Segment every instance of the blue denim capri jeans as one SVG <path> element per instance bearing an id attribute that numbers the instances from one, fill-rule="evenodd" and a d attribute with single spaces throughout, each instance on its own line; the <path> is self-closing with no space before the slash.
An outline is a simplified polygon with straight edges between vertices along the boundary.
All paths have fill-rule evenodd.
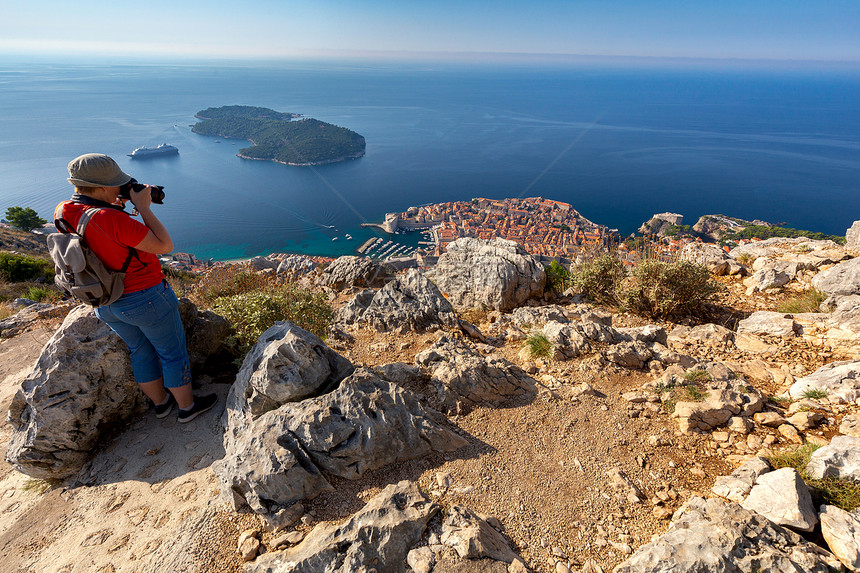
<path id="1" fill-rule="evenodd" d="M 190 364 L 187 352 L 185 334 L 178 310 L 178 299 L 170 286 L 164 282 L 144 290 L 123 295 L 111 305 L 101 306 L 95 309 L 95 314 L 123 339 L 129 348 L 135 381 L 139 383 L 151 382 L 163 377 L 165 387 L 172 388 L 182 386 L 191 382 Z"/>

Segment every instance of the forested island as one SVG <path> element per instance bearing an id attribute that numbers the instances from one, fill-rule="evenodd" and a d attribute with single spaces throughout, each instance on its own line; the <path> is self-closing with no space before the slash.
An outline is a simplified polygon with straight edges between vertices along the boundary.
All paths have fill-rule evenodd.
<path id="1" fill-rule="evenodd" d="M 238 156 L 246 159 L 265 160 L 296 166 L 318 165 L 337 162 L 360 157 L 365 153 L 365 138 L 352 130 L 310 118 L 303 118 L 300 114 L 278 112 L 267 108 L 248 106 L 224 106 L 202 110 L 194 116 L 201 120 L 193 126 L 192 131 L 198 134 L 251 141 L 253 146 L 239 150 Z"/>

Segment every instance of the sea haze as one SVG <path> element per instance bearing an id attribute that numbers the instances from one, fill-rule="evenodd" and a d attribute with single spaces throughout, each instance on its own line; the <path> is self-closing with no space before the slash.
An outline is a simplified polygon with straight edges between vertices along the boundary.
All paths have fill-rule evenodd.
<path id="1" fill-rule="evenodd" d="M 692 223 L 702 214 L 720 213 L 841 235 L 860 214 L 860 76 L 856 71 L 746 70 L 598 65 L 556 66 L 476 66 L 396 64 L 300 63 L 253 65 L 118 65 L 0 62 L 0 214 L 13 205 L 31 206 L 49 221 L 55 204 L 71 195 L 65 166 L 74 156 L 89 152 L 108 153 L 139 181 L 166 186 L 166 203 L 155 210 L 171 231 L 177 250 L 223 259 L 286 251 L 333 255 L 347 254 L 376 231 L 359 228 L 360 222 L 381 220 L 383 213 L 422 204 L 485 197 L 541 196 L 568 202 L 591 220 L 630 233 L 653 213 L 675 210 Z M 312 168 L 242 160 L 235 155 L 246 143 L 199 136 L 190 131 L 194 113 L 209 106 L 253 105 L 302 114 L 355 130 L 367 139 L 365 158 Z M 164 142 L 178 146 L 181 155 L 142 162 L 124 156 L 136 147 Z M 402 239 L 414 243 L 418 235 Z"/>

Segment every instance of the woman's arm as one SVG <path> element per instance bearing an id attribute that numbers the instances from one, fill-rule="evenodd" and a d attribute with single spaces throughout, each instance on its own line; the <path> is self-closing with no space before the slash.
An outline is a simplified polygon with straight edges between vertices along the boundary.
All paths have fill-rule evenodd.
<path id="1" fill-rule="evenodd" d="M 166 228 L 155 215 L 151 209 L 151 188 L 147 185 L 144 189 L 139 192 L 130 192 L 131 200 L 149 230 L 147 234 L 135 248 L 142 251 L 157 254 L 163 254 L 171 252 L 174 248 L 172 240 Z"/>

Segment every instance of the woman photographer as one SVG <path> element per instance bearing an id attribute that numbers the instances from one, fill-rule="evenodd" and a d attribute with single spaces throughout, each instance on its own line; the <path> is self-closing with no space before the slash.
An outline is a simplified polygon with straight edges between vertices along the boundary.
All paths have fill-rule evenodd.
<path id="1" fill-rule="evenodd" d="M 131 180 L 109 156 L 101 154 L 84 154 L 68 164 L 69 182 L 75 186 L 76 193 L 71 200 L 60 204 L 55 212 L 55 220 L 63 219 L 75 229 L 83 213 L 90 207 L 99 207 L 86 226 L 85 239 L 89 247 L 109 269 L 121 269 L 128 260 L 122 296 L 111 304 L 95 308 L 96 315 L 121 337 L 129 347 L 134 378 L 145 395 L 153 401 L 157 418 L 163 418 L 172 411 L 175 402 L 179 407 L 178 421 L 185 424 L 215 406 L 218 397 L 212 394 L 195 398 L 192 393 L 191 376 L 184 331 L 178 311 L 178 298 L 165 280 L 157 254 L 169 253 L 173 248 L 172 240 L 167 230 L 151 210 L 151 188 L 146 186 L 138 192 L 130 191 L 129 196 L 144 223 L 139 222 L 123 210 L 124 201 L 119 198 L 120 188 Z"/>

